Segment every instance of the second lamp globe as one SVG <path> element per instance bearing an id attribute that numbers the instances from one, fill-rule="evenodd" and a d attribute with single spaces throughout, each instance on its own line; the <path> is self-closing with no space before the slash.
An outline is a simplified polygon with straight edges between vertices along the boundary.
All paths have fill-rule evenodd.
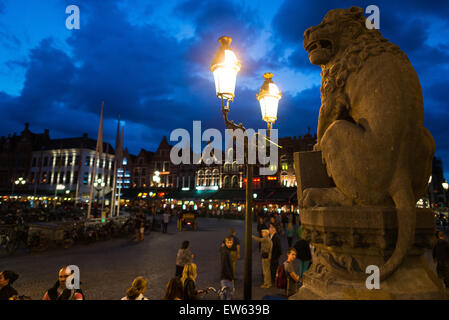
<path id="1" fill-rule="evenodd" d="M 265 80 L 260 89 L 257 98 L 260 104 L 262 116 L 262 119 L 267 122 L 270 127 L 277 119 L 278 103 L 282 96 L 282 94 L 277 85 L 272 82 L 273 73 L 265 73 L 263 76 Z"/>

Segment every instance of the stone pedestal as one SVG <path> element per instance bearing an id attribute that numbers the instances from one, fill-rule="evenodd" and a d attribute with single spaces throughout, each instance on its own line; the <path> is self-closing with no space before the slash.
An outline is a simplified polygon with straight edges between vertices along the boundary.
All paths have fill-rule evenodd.
<path id="1" fill-rule="evenodd" d="M 425 250 L 433 247 L 435 240 L 435 222 L 433 212 L 429 209 L 416 209 L 417 216 L 415 241 L 414 245 L 398 270 L 391 276 L 384 281 L 380 281 L 380 289 L 367 290 L 366 279 L 371 275 L 365 273 L 367 266 L 372 265 L 379 266 L 383 265 L 391 255 L 395 247 L 397 234 L 396 212 L 394 207 L 320 207 L 301 210 L 301 220 L 304 238 L 309 241 L 314 247 L 312 267 L 303 275 L 303 285 L 297 293 L 289 299 L 443 299 L 447 297 L 441 282 L 429 267 L 423 256 Z"/>

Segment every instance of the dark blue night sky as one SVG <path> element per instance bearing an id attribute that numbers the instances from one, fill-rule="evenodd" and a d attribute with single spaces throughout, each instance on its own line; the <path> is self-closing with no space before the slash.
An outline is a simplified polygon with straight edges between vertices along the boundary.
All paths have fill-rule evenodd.
<path id="1" fill-rule="evenodd" d="M 248 127 L 265 128 L 255 95 L 263 81 L 262 73 L 274 72 L 274 80 L 283 92 L 276 124 L 280 136 L 294 136 L 306 134 L 308 126 L 315 133 L 320 105 L 320 68 L 310 64 L 302 44 L 304 29 L 319 23 L 329 9 L 357 6 L 364 7 L 375 3 L 380 9 L 380 32 L 404 50 L 418 73 L 423 90 L 425 105 L 425 122 L 437 144 L 437 156 L 442 158 L 447 178 L 449 174 L 449 143 L 448 138 L 449 104 L 449 1 L 320 1 L 298 0 L 196 1 L 166 0 L 162 1 L 128 0 L 116 1 L 0 0 L 0 135 L 22 131 L 25 122 L 29 122 L 31 131 L 38 133 L 49 127 L 51 138 L 74 137 L 87 133 L 96 138 L 101 100 L 105 101 L 104 140 L 115 142 L 116 120 L 118 113 L 126 123 L 125 144 L 131 152 L 138 153 L 141 148 L 155 150 L 163 136 L 178 128 L 191 129 L 193 120 L 201 120 L 203 128 L 224 128 L 209 67 L 221 35 L 233 37 L 232 47 L 243 64 L 238 77 L 235 102 L 232 106 L 230 116 Z M 78 5 L 81 11 L 81 30 L 67 30 L 65 7 L 72 4 Z"/>

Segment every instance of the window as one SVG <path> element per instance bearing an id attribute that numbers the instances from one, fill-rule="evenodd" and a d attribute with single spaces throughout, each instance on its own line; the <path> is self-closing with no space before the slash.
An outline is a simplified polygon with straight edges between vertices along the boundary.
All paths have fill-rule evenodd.
<path id="1" fill-rule="evenodd" d="M 238 178 L 237 176 L 233 176 L 231 182 L 231 187 L 234 188 L 238 188 L 239 186 L 238 182 Z"/>
<path id="2" fill-rule="evenodd" d="M 74 165 L 80 165 L 79 160 L 80 160 L 80 156 L 78 155 L 75 156 Z"/>
<path id="3" fill-rule="evenodd" d="M 83 177 L 83 183 L 84 185 L 88 184 L 88 172 L 84 172 Z"/>
<path id="4" fill-rule="evenodd" d="M 223 188 L 230 188 L 231 186 L 230 178 L 229 176 L 225 176 L 223 182 Z"/>
<path id="5" fill-rule="evenodd" d="M 58 167 L 62 166 L 62 158 L 61 156 L 57 156 L 56 159 L 56 166 Z"/>
<path id="6" fill-rule="evenodd" d="M 288 170 L 288 163 L 287 162 L 283 162 L 281 165 L 282 170 Z"/>
<path id="7" fill-rule="evenodd" d="M 44 159 L 43 166 L 46 167 L 48 166 L 48 159 L 50 158 L 46 157 Z"/>
<path id="8" fill-rule="evenodd" d="M 142 168 L 142 176 L 146 176 L 146 168 Z"/>
<path id="9" fill-rule="evenodd" d="M 69 155 L 68 158 L 68 164 L 66 165 L 70 166 L 73 166 L 73 159 L 72 155 Z"/>
<path id="10" fill-rule="evenodd" d="M 86 156 L 85 160 L 85 164 L 83 165 L 87 166 L 90 166 L 90 156 Z"/>

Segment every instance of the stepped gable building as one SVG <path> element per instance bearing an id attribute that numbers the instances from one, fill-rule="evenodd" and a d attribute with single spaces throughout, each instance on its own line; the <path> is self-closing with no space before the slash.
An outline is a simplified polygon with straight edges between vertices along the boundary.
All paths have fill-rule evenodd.
<path id="1" fill-rule="evenodd" d="M 141 149 L 139 153 L 135 158 L 133 162 L 133 169 L 132 178 L 133 184 L 132 182 L 133 187 L 144 188 L 151 185 L 152 178 L 151 171 L 152 173 L 151 162 L 153 155 L 154 157 L 154 152 L 149 151 Z"/>
<path id="2" fill-rule="evenodd" d="M 0 190 L 2 190 L 4 194 L 8 194 L 12 193 L 14 188 L 17 191 L 28 189 L 29 183 L 28 179 L 31 160 L 33 150 L 40 150 L 44 145 L 48 143 L 50 139 L 49 134 L 49 130 L 45 128 L 44 133 L 39 134 L 33 133 L 29 130 L 29 124 L 25 122 L 25 127 L 21 134 L 8 135 L 8 137 L 0 137 Z M 24 184 L 15 185 L 14 182 L 19 178 L 24 179 L 26 183 Z"/>

